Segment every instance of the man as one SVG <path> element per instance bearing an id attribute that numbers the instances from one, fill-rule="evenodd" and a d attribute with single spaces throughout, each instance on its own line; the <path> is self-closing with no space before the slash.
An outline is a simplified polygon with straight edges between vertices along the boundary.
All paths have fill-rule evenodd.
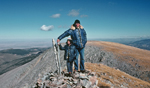
<path id="1" fill-rule="evenodd" d="M 80 25 L 80 21 L 79 20 L 75 20 L 74 24 L 71 26 L 71 28 L 66 31 L 61 35 L 58 37 L 57 42 L 60 42 L 60 40 L 68 36 L 71 36 L 73 44 L 73 46 L 74 44 L 77 50 L 76 58 L 75 63 L 75 71 L 78 71 L 78 56 L 80 53 L 80 70 L 81 72 L 85 72 L 84 61 L 84 49 L 85 45 L 87 42 L 86 32 L 85 32 L 84 28 Z"/>

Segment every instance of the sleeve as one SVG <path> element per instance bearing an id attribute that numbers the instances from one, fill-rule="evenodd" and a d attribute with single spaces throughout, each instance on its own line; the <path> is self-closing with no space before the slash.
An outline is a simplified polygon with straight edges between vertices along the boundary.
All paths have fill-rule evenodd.
<path id="1" fill-rule="evenodd" d="M 83 29 L 85 41 L 86 44 L 87 41 L 87 35 L 85 30 Z"/>
<path id="2" fill-rule="evenodd" d="M 62 47 L 61 43 L 59 46 L 60 50 L 65 50 L 65 47 Z"/>
<path id="3" fill-rule="evenodd" d="M 69 29 L 66 31 L 57 38 L 60 40 L 70 35 L 71 35 L 72 31 L 73 30 Z"/>

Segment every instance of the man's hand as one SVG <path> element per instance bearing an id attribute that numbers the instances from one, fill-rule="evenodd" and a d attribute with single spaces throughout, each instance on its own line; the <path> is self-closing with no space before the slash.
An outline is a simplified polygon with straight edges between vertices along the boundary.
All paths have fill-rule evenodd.
<path id="1" fill-rule="evenodd" d="M 60 41 L 58 38 L 57 41 L 58 45 Z"/>

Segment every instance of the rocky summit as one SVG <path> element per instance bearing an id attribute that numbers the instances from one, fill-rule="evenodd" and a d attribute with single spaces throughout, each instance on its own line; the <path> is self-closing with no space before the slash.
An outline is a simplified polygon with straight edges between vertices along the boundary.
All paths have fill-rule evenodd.
<path id="1" fill-rule="evenodd" d="M 89 72 L 84 73 L 80 72 L 76 72 L 70 75 L 69 73 L 63 71 L 62 73 L 61 71 L 61 75 L 56 74 L 58 73 L 53 72 L 49 72 L 42 77 L 40 76 L 42 75 L 39 75 L 39 79 L 38 79 L 36 84 L 32 87 L 35 88 L 98 88 L 97 83 L 98 85 L 98 81 L 97 78 L 96 73 L 88 71 Z"/>

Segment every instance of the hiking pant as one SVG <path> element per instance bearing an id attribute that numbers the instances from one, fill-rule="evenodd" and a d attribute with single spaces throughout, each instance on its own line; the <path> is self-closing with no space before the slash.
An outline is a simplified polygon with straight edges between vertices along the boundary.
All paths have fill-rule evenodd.
<path id="1" fill-rule="evenodd" d="M 80 72 L 81 70 L 85 70 L 84 67 L 84 48 L 80 49 L 77 49 L 77 53 L 75 61 L 75 70 L 78 70 L 78 57 L 80 53 Z"/>
<path id="2" fill-rule="evenodd" d="M 67 61 L 67 71 L 72 73 L 73 69 L 72 71 L 73 63 L 74 62 L 71 62 Z"/>

